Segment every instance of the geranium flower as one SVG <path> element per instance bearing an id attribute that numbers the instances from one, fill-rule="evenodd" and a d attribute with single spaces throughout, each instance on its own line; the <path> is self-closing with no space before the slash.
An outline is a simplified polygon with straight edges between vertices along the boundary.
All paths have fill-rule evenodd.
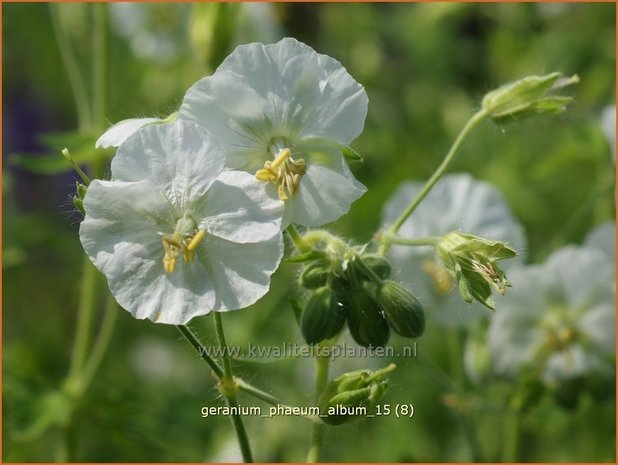
<path id="1" fill-rule="evenodd" d="M 397 235 L 407 238 L 424 238 L 444 235 L 455 230 L 476 235 L 487 239 L 506 242 L 520 254 L 526 248 L 523 230 L 498 191 L 488 183 L 475 180 L 468 174 L 450 174 L 441 179 L 414 212 L 403 224 Z M 477 302 L 467 303 L 462 301 L 455 280 L 446 268 L 434 248 L 393 245 L 389 253 L 395 277 L 414 292 L 427 310 L 427 315 L 448 326 L 459 326 L 468 324 L 490 313 Z M 383 224 L 389 227 L 425 184 L 417 182 L 403 182 L 385 205 L 383 212 Z M 517 262 L 517 257 L 503 262 L 507 270 L 513 261 Z M 516 281 L 509 279 L 516 286 Z"/>
<path id="2" fill-rule="evenodd" d="M 188 90 L 179 112 L 179 118 L 194 121 L 211 131 L 224 148 L 228 168 L 246 170 L 268 185 L 269 192 L 285 202 L 284 225 L 292 222 L 308 226 L 316 226 L 335 220 L 350 209 L 351 203 L 360 197 L 367 189 L 352 176 L 342 153 L 353 153 L 347 147 L 362 131 L 367 111 L 368 99 L 363 87 L 353 79 L 339 62 L 291 38 L 286 38 L 275 44 L 267 45 L 256 43 L 239 46 L 226 58 L 213 75 L 200 80 Z"/>
<path id="3" fill-rule="evenodd" d="M 183 324 L 194 317 L 212 312 L 243 308 L 255 302 L 268 291 L 271 275 L 277 267 L 282 255 L 282 239 L 280 225 L 282 210 L 280 202 L 269 198 L 259 183 L 247 173 L 224 171 L 224 156 L 221 149 L 201 127 L 192 122 L 178 121 L 172 124 L 148 126 L 140 130 L 122 144 L 112 162 L 112 181 L 92 181 L 84 198 L 85 218 L 80 227 L 80 238 L 86 252 L 97 268 L 106 275 L 111 290 L 118 303 L 139 319 L 147 318 L 160 323 Z"/>
<path id="4" fill-rule="evenodd" d="M 517 284 L 512 293 L 504 299 L 500 309 L 492 319 L 488 331 L 488 345 L 495 372 L 505 376 L 515 376 L 521 369 L 530 367 L 538 369 L 544 382 L 551 384 L 592 373 L 605 374 L 613 372 L 615 353 L 615 281 L 614 258 L 607 256 L 602 248 L 588 244 L 581 247 L 569 246 L 554 252 L 544 264 L 522 267 L 511 272 L 512 278 Z M 615 235 L 610 239 L 613 244 Z"/>

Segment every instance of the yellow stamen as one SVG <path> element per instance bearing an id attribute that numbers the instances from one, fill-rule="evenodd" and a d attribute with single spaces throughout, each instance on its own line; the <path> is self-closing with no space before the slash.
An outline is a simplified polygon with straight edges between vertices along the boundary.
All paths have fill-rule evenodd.
<path id="1" fill-rule="evenodd" d="M 255 176 L 259 181 L 268 182 L 272 182 L 276 180 L 278 175 L 271 170 L 269 169 L 261 169 L 256 172 Z"/>
<path id="2" fill-rule="evenodd" d="M 293 160 L 290 149 L 285 148 L 281 149 L 273 161 L 266 161 L 262 169 L 258 170 L 255 175 L 256 179 L 265 182 L 278 183 L 278 195 L 279 199 L 285 201 L 296 192 L 300 183 L 302 177 L 306 171 L 306 164 L 303 159 Z"/>
<path id="3" fill-rule="evenodd" d="M 274 161 L 273 161 L 271 166 L 274 168 L 278 168 L 281 164 L 291 157 L 291 151 L 287 148 L 285 148 L 280 150 L 277 156 Z"/>
<path id="4" fill-rule="evenodd" d="M 183 257 L 186 262 L 191 262 L 193 259 L 195 254 L 195 250 L 206 235 L 206 230 L 199 230 L 192 236 L 185 236 L 184 240 L 179 240 L 180 233 L 177 232 L 170 236 L 170 235 L 163 236 L 162 241 L 165 253 L 164 255 L 163 262 L 165 272 L 170 273 L 175 270 L 177 258 L 181 250 L 183 253 Z"/>

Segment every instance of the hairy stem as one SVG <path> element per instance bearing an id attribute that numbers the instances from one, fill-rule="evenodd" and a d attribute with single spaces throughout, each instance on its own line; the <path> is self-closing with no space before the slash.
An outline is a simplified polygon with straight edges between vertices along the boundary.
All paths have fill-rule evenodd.
<path id="1" fill-rule="evenodd" d="M 329 362 L 329 357 L 318 357 L 316 359 L 316 370 L 315 393 L 315 400 L 317 405 L 320 396 L 324 390 L 328 382 Z M 320 456 L 324 425 L 322 423 L 318 423 L 313 426 L 311 434 L 310 446 L 307 458 L 307 462 L 312 463 L 319 462 Z"/>
<path id="2" fill-rule="evenodd" d="M 238 412 L 238 404 L 236 398 L 236 392 L 237 388 L 232 369 L 230 356 L 223 328 L 221 313 L 214 311 L 215 328 L 219 344 L 222 350 L 223 366 L 223 375 L 220 380 L 220 390 L 232 412 Z M 249 441 L 241 416 L 237 413 L 230 414 L 230 416 L 239 444 L 244 461 L 248 463 L 253 461 Z"/>

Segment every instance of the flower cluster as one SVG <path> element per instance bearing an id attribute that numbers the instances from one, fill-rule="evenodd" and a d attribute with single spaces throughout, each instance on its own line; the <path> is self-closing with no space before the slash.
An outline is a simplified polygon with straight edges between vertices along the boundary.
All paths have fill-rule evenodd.
<path id="1" fill-rule="evenodd" d="M 80 229 L 81 242 L 94 264 L 105 274 L 116 300 L 136 317 L 166 323 L 183 324 L 197 315 L 247 307 L 268 292 L 270 277 L 282 259 L 282 229 L 292 222 L 314 227 L 339 218 L 365 191 L 365 187 L 353 178 L 345 159 L 357 156 L 349 146 L 362 130 L 367 110 L 367 93 L 338 62 L 293 39 L 285 39 L 273 45 L 253 44 L 239 46 L 212 75 L 201 80 L 189 89 L 179 111 L 166 118 L 140 118 L 121 121 L 104 133 L 96 143 L 97 147 L 119 147 L 111 165 L 112 181 L 95 180 L 78 199 L 86 214 Z"/>
<path id="2" fill-rule="evenodd" d="M 313 344 L 336 337 L 343 329 L 347 320 L 350 333 L 357 343 L 366 347 L 381 347 L 387 343 L 391 329 L 399 335 L 410 338 L 419 337 L 424 332 L 425 320 L 423 308 L 417 298 L 408 290 L 396 281 L 390 279 L 391 269 L 389 262 L 382 256 L 355 249 L 340 239 L 324 231 L 310 231 L 303 237 L 314 246 L 312 251 L 296 259 L 307 264 L 300 276 L 300 285 L 312 293 L 302 313 L 300 323 L 303 336 L 308 343 Z"/>

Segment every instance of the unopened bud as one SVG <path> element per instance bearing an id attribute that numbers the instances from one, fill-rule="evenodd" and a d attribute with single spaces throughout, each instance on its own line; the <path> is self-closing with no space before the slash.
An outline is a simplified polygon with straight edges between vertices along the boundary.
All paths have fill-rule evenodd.
<path id="1" fill-rule="evenodd" d="M 547 114 L 557 114 L 563 112 L 568 104 L 572 101 L 571 97 L 548 95 L 552 91 L 579 82 L 578 75 L 566 78 L 562 73 L 556 72 L 543 76 L 530 76 L 505 85 L 485 95 L 482 101 L 482 107 L 495 122 L 505 123 L 534 115 Z"/>
<path id="2" fill-rule="evenodd" d="M 330 271 L 328 265 L 323 262 L 315 262 L 310 264 L 305 268 L 300 276 L 299 281 L 301 286 L 307 289 L 316 289 L 326 284 L 328 277 Z"/>
<path id="3" fill-rule="evenodd" d="M 405 337 L 415 338 L 420 336 L 424 332 L 425 324 L 424 312 L 422 306 L 416 297 L 409 291 L 400 284 L 391 280 L 386 280 L 378 289 L 377 294 L 377 298 L 380 305 L 384 312 L 387 321 L 390 327 L 397 333 Z"/>
<path id="4" fill-rule="evenodd" d="M 349 330 L 354 340 L 359 344 L 366 347 L 382 347 L 388 342 L 390 331 L 389 326 L 381 309 L 378 303 L 366 285 L 354 291 L 344 302 L 344 307 L 347 314 Z"/>
<path id="5" fill-rule="evenodd" d="M 386 258 L 381 255 L 377 254 L 367 254 L 360 257 L 363 261 L 376 275 L 382 279 L 389 279 L 391 272 L 391 268 L 390 264 Z"/>
<path id="6" fill-rule="evenodd" d="M 324 286 L 318 289 L 312 294 L 303 311 L 300 323 L 302 334 L 308 344 L 316 344 L 326 339 L 332 338 L 342 330 L 345 323 L 345 315 L 343 309 L 338 303 L 336 293 L 332 288 Z"/>
<path id="7" fill-rule="evenodd" d="M 366 417 L 368 409 L 374 407 L 386 392 L 388 385 L 386 374 L 396 368 L 394 363 L 384 368 L 373 372 L 369 370 L 361 370 L 344 374 L 329 383 L 321 395 L 318 402 L 320 410 L 321 419 L 327 424 L 336 425 L 361 417 Z"/>

